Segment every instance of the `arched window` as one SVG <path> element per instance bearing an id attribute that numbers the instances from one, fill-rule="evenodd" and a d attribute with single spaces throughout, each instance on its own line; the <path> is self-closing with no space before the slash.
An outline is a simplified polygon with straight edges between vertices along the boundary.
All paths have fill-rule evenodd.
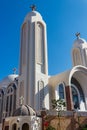
<path id="1" fill-rule="evenodd" d="M 0 121 L 1 123 L 2 117 L 3 107 L 3 103 L 4 93 L 2 89 L 0 89 Z"/>
<path id="2" fill-rule="evenodd" d="M 64 86 L 61 82 L 61 84 L 59 84 L 59 97 L 60 99 L 64 99 Z"/>
<path id="3" fill-rule="evenodd" d="M 85 106 L 85 100 L 83 91 L 81 86 L 79 82 L 73 77 L 72 76 L 71 83 L 72 97 L 73 101 L 73 105 L 75 105 L 74 108 L 76 109 L 85 110 L 86 109 Z M 77 106 L 76 107 L 75 102 L 77 102 Z"/>
<path id="4" fill-rule="evenodd" d="M 79 109 L 79 105 L 80 103 L 79 102 L 79 97 L 80 99 L 79 95 L 80 97 L 78 89 L 73 85 L 71 86 L 72 92 L 72 96 L 74 109 Z"/>
<path id="5" fill-rule="evenodd" d="M 24 123 L 22 126 L 22 130 L 29 130 L 29 124 L 28 123 Z"/>
<path id="6" fill-rule="evenodd" d="M 56 95 L 56 99 L 60 99 L 58 98 L 62 99 L 65 99 L 65 90 L 64 83 L 60 83 L 56 88 L 56 92 L 55 90 Z"/>
<path id="7" fill-rule="evenodd" d="M 15 84 L 11 84 L 7 87 L 6 96 L 6 116 L 11 116 L 16 107 L 16 88 Z"/>

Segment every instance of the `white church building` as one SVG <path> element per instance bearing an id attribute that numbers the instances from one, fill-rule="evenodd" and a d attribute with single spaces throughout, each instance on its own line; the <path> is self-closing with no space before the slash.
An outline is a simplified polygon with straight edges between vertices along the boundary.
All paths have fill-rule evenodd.
<path id="1" fill-rule="evenodd" d="M 65 100 L 66 104 L 66 111 L 76 109 L 79 111 L 87 111 L 87 43 L 84 39 L 80 38 L 79 34 L 77 34 L 77 37 L 75 41 L 74 39 L 72 50 L 72 55 L 73 67 L 69 70 L 59 74 L 53 76 L 49 76 L 48 73 L 48 64 L 47 47 L 47 43 L 46 24 L 43 19 L 40 13 L 36 11 L 32 7 L 32 11 L 27 14 L 22 24 L 21 29 L 21 37 L 20 58 L 20 67 L 19 74 L 11 74 L 4 78 L 0 81 L 0 122 L 2 122 L 3 118 L 11 116 L 13 116 L 16 110 L 16 109 L 20 107 L 20 99 L 22 103 L 22 105 L 26 105 L 27 109 L 28 109 L 27 105 L 31 106 L 36 112 L 40 110 L 44 107 L 49 110 L 51 109 L 51 100 L 54 99 L 58 99 L 60 98 Z"/>

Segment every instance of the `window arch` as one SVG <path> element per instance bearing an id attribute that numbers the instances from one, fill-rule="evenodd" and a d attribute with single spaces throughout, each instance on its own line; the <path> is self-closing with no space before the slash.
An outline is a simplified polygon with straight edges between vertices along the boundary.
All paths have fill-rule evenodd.
<path id="1" fill-rule="evenodd" d="M 58 84 L 58 86 L 56 88 L 56 99 L 65 99 L 65 87 L 64 83 L 62 83 Z"/>
<path id="2" fill-rule="evenodd" d="M 16 87 L 14 83 L 12 84 L 11 84 L 7 87 L 6 96 L 6 116 L 10 116 L 14 113 L 13 112 L 16 108 Z"/>

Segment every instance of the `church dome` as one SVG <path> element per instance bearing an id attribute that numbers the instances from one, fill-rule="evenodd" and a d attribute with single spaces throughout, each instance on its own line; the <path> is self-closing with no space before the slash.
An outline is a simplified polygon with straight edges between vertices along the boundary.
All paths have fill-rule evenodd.
<path id="1" fill-rule="evenodd" d="M 5 78 L 0 81 L 0 86 L 4 87 L 13 82 L 14 82 L 15 78 L 19 77 L 18 76 L 17 74 L 12 74 L 5 77 Z"/>
<path id="2" fill-rule="evenodd" d="M 13 116 L 32 116 L 36 115 L 36 112 L 28 105 L 23 105 L 21 106 L 17 109 L 14 111 Z"/>
<path id="3" fill-rule="evenodd" d="M 26 16 L 24 20 L 26 21 L 27 20 L 31 20 L 32 17 L 35 16 L 39 19 L 42 19 L 42 17 L 40 13 L 36 11 L 31 11 L 33 12 L 29 12 Z"/>

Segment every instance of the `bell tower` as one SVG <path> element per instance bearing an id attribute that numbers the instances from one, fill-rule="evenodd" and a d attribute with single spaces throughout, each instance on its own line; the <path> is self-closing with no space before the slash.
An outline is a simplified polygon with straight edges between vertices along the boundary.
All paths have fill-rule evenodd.
<path id="1" fill-rule="evenodd" d="M 29 105 L 36 110 L 38 110 L 42 109 L 44 102 L 44 107 L 49 108 L 49 94 L 47 85 L 48 83 L 48 68 L 47 51 L 47 42 L 46 29 L 46 25 L 42 18 L 42 16 L 36 11 L 35 10 L 36 7 L 35 6 L 31 6 L 32 10 L 30 13 L 28 13 L 24 20 L 24 21 L 21 28 L 21 42 L 20 59 L 20 68 L 19 85 L 19 97 L 23 96 L 24 98 L 24 104 L 28 104 Z"/>
<path id="2" fill-rule="evenodd" d="M 78 38 L 74 41 L 74 44 L 72 50 L 72 54 L 73 66 L 81 65 L 87 67 L 87 44 L 86 40 L 85 40 L 82 38 L 80 38 L 80 33 L 76 33 L 76 37 Z"/>

